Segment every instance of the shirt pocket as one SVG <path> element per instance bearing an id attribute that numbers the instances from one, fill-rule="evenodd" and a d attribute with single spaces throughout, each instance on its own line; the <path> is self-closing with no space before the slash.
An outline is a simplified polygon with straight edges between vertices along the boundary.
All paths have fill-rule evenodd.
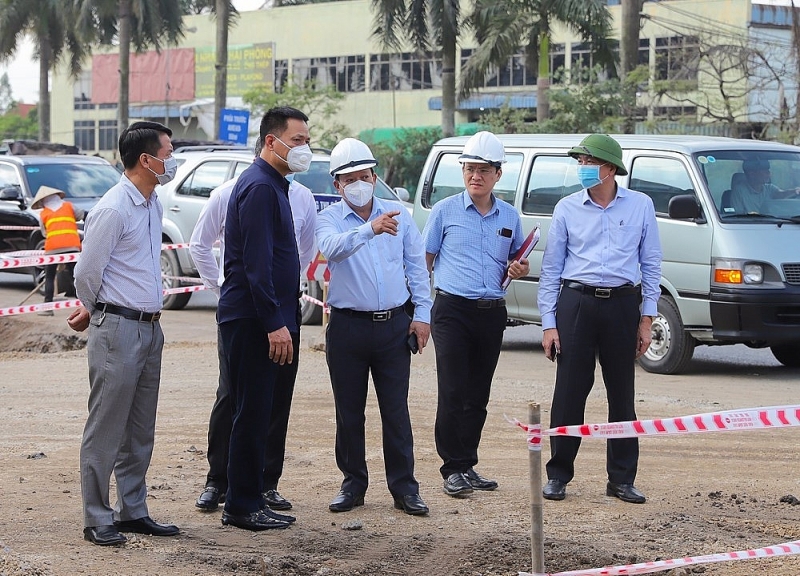
<path id="1" fill-rule="evenodd" d="M 378 237 L 380 240 L 380 248 L 382 257 L 387 261 L 394 263 L 402 260 L 404 251 L 402 226 L 398 226 L 398 232 L 396 236 L 386 233 L 382 234 Z"/>
<path id="2" fill-rule="evenodd" d="M 494 258 L 499 262 L 507 265 L 510 255 L 510 250 L 513 238 L 503 236 L 498 233 L 496 237 L 494 254 Z"/>
<path id="3" fill-rule="evenodd" d="M 621 225 L 616 230 L 613 239 L 615 249 L 620 252 L 627 253 L 637 251 L 641 240 L 642 232 L 641 226 L 637 225 Z"/>

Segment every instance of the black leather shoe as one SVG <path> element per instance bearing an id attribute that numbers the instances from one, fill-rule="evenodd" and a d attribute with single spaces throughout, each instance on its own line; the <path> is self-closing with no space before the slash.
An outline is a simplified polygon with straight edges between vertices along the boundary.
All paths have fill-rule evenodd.
<path id="1" fill-rule="evenodd" d="M 545 499 L 558 501 L 566 499 L 566 483 L 557 479 L 550 479 L 542 489 L 542 494 Z"/>
<path id="2" fill-rule="evenodd" d="M 288 510 L 292 509 L 292 503 L 280 495 L 277 490 L 271 489 L 263 493 L 264 503 L 273 510 Z"/>
<path id="3" fill-rule="evenodd" d="M 329 510 L 333 512 L 344 512 L 352 510 L 355 506 L 362 506 L 364 503 L 364 495 L 362 494 L 358 495 L 341 490 L 339 492 L 329 505 Z"/>
<path id="4" fill-rule="evenodd" d="M 293 523 L 296 521 L 296 517 L 286 514 L 281 514 L 276 512 L 272 510 L 267 506 L 261 509 L 266 515 L 274 519 L 284 522 L 289 523 Z"/>
<path id="5" fill-rule="evenodd" d="M 289 527 L 290 523 L 278 520 L 267 515 L 263 509 L 246 515 L 233 515 L 223 510 L 221 521 L 223 525 L 229 525 L 253 531 L 258 531 L 270 529 L 284 529 Z"/>
<path id="6" fill-rule="evenodd" d="M 645 495 L 636 488 L 633 484 L 627 483 L 616 483 L 608 482 L 606 494 L 612 496 L 629 503 L 634 503 L 638 504 L 645 503 L 646 499 Z"/>
<path id="7" fill-rule="evenodd" d="M 156 522 L 148 516 L 146 516 L 138 519 L 125 521 L 115 521 L 114 525 L 120 532 L 130 532 L 154 536 L 173 536 L 178 534 L 180 530 L 177 526 L 168 524 L 160 524 Z"/>
<path id="8" fill-rule="evenodd" d="M 461 473 L 452 473 L 444 481 L 444 492 L 449 495 L 455 497 L 465 497 L 473 492 L 473 488 L 470 483 L 465 474 Z"/>
<path id="9" fill-rule="evenodd" d="M 400 497 L 395 495 L 394 499 L 394 509 L 403 510 L 406 514 L 413 515 L 424 515 L 428 513 L 429 509 L 419 494 L 411 494 Z"/>
<path id="10" fill-rule="evenodd" d="M 84 539 L 100 546 L 107 546 L 124 544 L 127 540 L 125 536 L 119 532 L 115 526 L 111 525 L 105 525 L 101 526 L 89 527 L 84 528 Z"/>
<path id="11" fill-rule="evenodd" d="M 217 509 L 220 504 L 224 503 L 225 499 L 225 493 L 219 489 L 213 486 L 206 486 L 196 501 L 195 506 L 204 511 L 213 511 Z"/>
<path id="12" fill-rule="evenodd" d="M 471 486 L 474 490 L 489 491 L 493 491 L 498 487 L 498 483 L 496 481 L 485 478 L 481 476 L 471 467 L 464 475 Z"/>

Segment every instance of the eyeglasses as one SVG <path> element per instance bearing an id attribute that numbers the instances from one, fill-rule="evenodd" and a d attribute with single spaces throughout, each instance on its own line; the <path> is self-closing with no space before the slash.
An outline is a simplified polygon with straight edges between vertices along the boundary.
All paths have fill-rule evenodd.
<path id="1" fill-rule="evenodd" d="M 483 177 L 488 176 L 496 172 L 496 168 L 488 166 L 482 166 L 478 167 L 465 165 L 463 167 L 463 172 L 469 175 L 477 174 Z"/>

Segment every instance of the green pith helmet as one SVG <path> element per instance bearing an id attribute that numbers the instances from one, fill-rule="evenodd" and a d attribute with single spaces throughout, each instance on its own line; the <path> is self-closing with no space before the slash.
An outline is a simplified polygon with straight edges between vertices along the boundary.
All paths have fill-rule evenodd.
<path id="1" fill-rule="evenodd" d="M 568 155 L 576 158 L 580 155 L 587 155 L 612 164 L 617 167 L 616 175 L 625 175 L 628 173 L 622 161 L 622 151 L 618 142 L 608 135 L 604 134 L 593 134 L 584 138 L 578 146 L 574 147 L 568 151 Z"/>

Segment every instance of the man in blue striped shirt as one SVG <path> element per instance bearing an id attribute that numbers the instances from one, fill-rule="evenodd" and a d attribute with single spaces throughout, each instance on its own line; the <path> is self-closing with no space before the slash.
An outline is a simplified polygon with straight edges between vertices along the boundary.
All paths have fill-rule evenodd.
<path id="1" fill-rule="evenodd" d="M 158 524 L 148 516 L 146 476 L 153 450 L 164 336 L 159 322 L 162 299 L 160 258 L 163 209 L 154 188 L 173 179 L 177 165 L 172 153 L 171 130 L 159 123 L 138 121 L 122 132 L 119 138 L 119 151 L 125 170 L 118 183 L 107 192 L 86 217 L 83 251 L 75 269 L 76 292 L 83 305 L 68 318 L 69 326 L 78 331 L 89 329 L 87 349 L 90 386 L 87 418 L 80 451 L 80 469 L 84 516 L 84 538 L 96 545 L 118 545 L 127 541 L 122 532 L 132 532 L 158 536 L 173 536 L 179 533 L 178 526 Z M 109 503 L 110 478 L 112 471 L 116 479 L 117 503 L 113 509 Z"/>
<path id="2" fill-rule="evenodd" d="M 529 273 L 528 259 L 508 263 L 524 241 L 520 217 L 513 206 L 496 198 L 492 191 L 501 177 L 505 154 L 502 143 L 490 132 L 479 132 L 469 139 L 460 158 L 466 190 L 434 205 L 423 233 L 428 267 L 434 271 L 434 283 L 437 294 L 432 311 L 432 331 L 437 359 L 438 403 L 435 427 L 435 440 L 438 453 L 443 461 L 440 471 L 444 480 L 444 492 L 451 496 L 464 497 L 476 490 L 495 490 L 497 482 L 482 477 L 473 469 L 478 461 L 478 449 L 485 420 L 493 375 L 498 361 L 507 317 L 502 281 L 506 271 L 513 280 Z"/>
<path id="3" fill-rule="evenodd" d="M 544 254 L 538 296 L 538 306 L 542 315 L 543 345 L 547 358 L 558 361 L 555 389 L 551 411 L 551 427 L 583 423 L 586 400 L 594 384 L 595 358 L 599 357 L 607 392 L 609 422 L 635 420 L 634 361 L 647 350 L 651 342 L 651 324 L 660 294 L 661 251 L 653 202 L 647 195 L 617 186 L 614 176 L 627 174 L 619 144 L 610 135 L 592 134 L 568 152 L 579 161 L 578 174 L 584 189 L 562 199 L 555 207 Z M 645 503 L 645 497 L 634 485 L 638 464 L 638 439 L 610 439 L 607 444 L 607 495 L 632 503 Z M 567 484 L 574 477 L 574 461 L 580 445 L 580 438 L 550 437 L 551 458 L 546 467 L 549 481 L 543 489 L 543 497 L 552 500 L 564 500 Z"/>

